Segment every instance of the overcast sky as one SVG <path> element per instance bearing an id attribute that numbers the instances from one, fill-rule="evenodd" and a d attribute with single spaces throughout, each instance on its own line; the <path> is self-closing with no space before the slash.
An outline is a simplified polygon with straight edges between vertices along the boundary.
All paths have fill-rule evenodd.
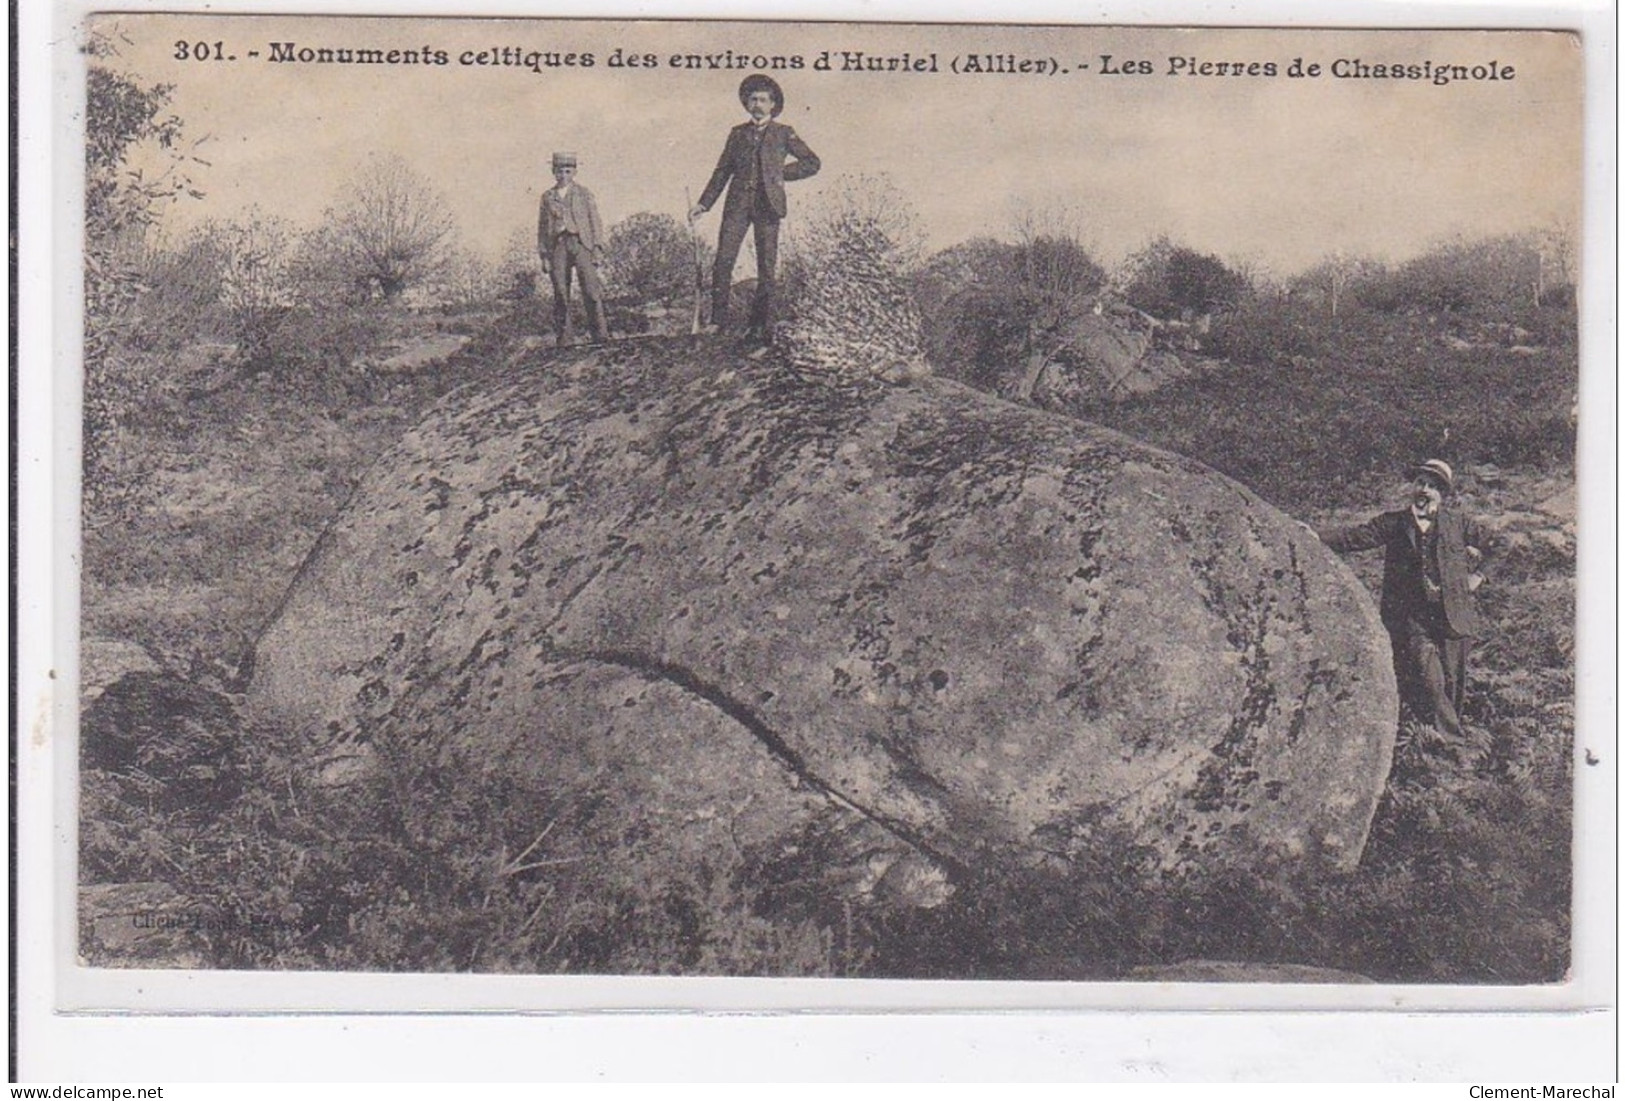
<path id="1" fill-rule="evenodd" d="M 1543 33 L 1266 31 L 817 24 L 120 16 L 118 66 L 147 81 L 174 85 L 172 105 L 192 137 L 208 136 L 193 178 L 208 198 L 171 209 L 165 222 L 177 231 L 205 218 L 235 218 L 252 204 L 303 226 L 315 225 L 347 180 L 378 154 L 401 154 L 447 197 L 468 246 L 495 258 L 516 231 L 531 235 L 552 150 L 572 149 L 608 223 L 645 210 L 683 216 L 685 196 L 703 188 L 729 127 L 744 119 L 735 90 L 748 69 L 676 69 L 672 54 L 800 55 L 807 69 L 776 72 L 789 100 L 784 116 L 824 160 L 820 176 L 790 186 L 791 216 L 846 175 L 887 173 L 913 204 L 933 248 L 981 234 L 1007 236 L 1020 209 L 1068 209 L 1104 260 L 1114 261 L 1156 235 L 1289 274 L 1337 249 L 1400 261 L 1453 234 L 1480 236 L 1578 222 L 1581 162 L 1580 48 L 1572 37 Z M 1449 82 L 1286 76 L 1297 57 L 1308 63 L 1511 65 L 1512 79 Z M 359 65 L 272 63 L 273 42 L 308 48 L 443 49 L 448 65 Z M 819 72 L 809 68 L 823 50 L 936 58 L 938 73 Z M 594 54 L 591 69 L 461 64 L 466 53 L 502 49 Z M 952 73 L 949 64 L 974 53 L 1054 60 L 1065 73 Z M 1274 62 L 1277 76 L 1168 76 L 1172 57 L 1204 62 Z M 235 61 L 176 60 L 177 42 L 223 44 Z M 610 68 L 615 48 L 657 57 L 652 69 Z M 1106 54 L 1115 66 L 1146 60 L 1150 75 L 1103 74 Z"/>

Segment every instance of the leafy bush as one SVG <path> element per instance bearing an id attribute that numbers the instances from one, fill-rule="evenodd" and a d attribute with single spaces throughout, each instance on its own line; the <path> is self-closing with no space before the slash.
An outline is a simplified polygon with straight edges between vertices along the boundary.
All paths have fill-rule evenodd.
<path id="1" fill-rule="evenodd" d="M 939 372 L 995 393 L 1007 393 L 1036 364 L 1054 355 L 1069 342 L 1076 320 L 1093 310 L 1106 273 L 1076 237 L 1037 231 L 1014 244 L 981 238 L 936 254 L 915 280 L 925 306 L 925 344 L 928 356 Z"/>
<path id="2" fill-rule="evenodd" d="M 1562 310 L 1572 301 L 1574 248 L 1570 235 L 1557 229 L 1535 233 L 1446 242 L 1391 270 L 1372 273 L 1355 288 L 1356 299 L 1365 307 L 1385 312 L 1463 313 L 1481 317 L 1507 319 L 1524 315 L 1548 305 Z"/>
<path id="3" fill-rule="evenodd" d="M 1123 297 L 1134 307 L 1158 317 L 1176 317 L 1209 314 L 1234 305 L 1249 289 L 1246 277 L 1230 268 L 1216 256 L 1200 253 L 1187 247 L 1174 245 L 1165 238 L 1160 238 L 1128 262 L 1129 273 L 1123 280 Z"/>
<path id="4" fill-rule="evenodd" d="M 1015 273 L 1010 244 L 988 237 L 979 237 L 950 247 L 931 256 L 913 277 L 913 292 L 922 314 L 922 338 L 927 357 L 938 372 L 991 390 L 995 381 L 1009 369 L 1007 363 L 995 362 L 992 350 L 1014 344 L 1022 328 L 1015 322 L 1015 312 L 1000 310 L 997 289 L 1014 284 Z"/>
<path id="5" fill-rule="evenodd" d="M 114 69 L 110 59 L 117 55 L 110 38 L 96 34 L 88 45 L 93 59 L 87 74 L 85 179 L 83 484 L 86 508 L 101 515 L 124 515 L 148 499 L 144 463 L 129 444 L 134 434 L 130 418 L 162 383 L 153 360 L 136 353 L 153 330 L 143 317 L 139 299 L 150 284 L 149 232 L 170 202 L 199 195 L 184 173 L 191 155 L 182 146 L 182 121 L 166 112 L 172 89 L 169 85 L 145 85 Z M 151 178 L 125 167 L 131 152 L 141 146 L 156 147 L 165 157 L 163 170 Z"/>
<path id="6" fill-rule="evenodd" d="M 197 194 L 175 169 L 185 162 L 178 149 L 183 127 L 178 117 L 163 114 L 173 89 L 167 85 L 145 86 L 99 61 L 91 63 L 87 75 L 85 195 L 85 304 L 87 357 L 99 356 L 120 338 L 142 286 L 141 262 L 145 257 L 148 230 L 158 221 L 164 206 L 180 197 Z M 131 152 L 143 144 L 152 144 L 172 158 L 165 172 L 153 180 L 124 167 Z M 104 58 L 113 52 L 104 40 L 92 40 L 92 55 Z"/>
<path id="7" fill-rule="evenodd" d="M 689 232 L 672 216 L 644 212 L 632 215 L 612 227 L 608 235 L 605 277 L 613 297 L 641 306 L 688 304 L 697 292 L 695 242 Z M 709 272 L 710 266 L 702 247 L 699 272 Z"/>

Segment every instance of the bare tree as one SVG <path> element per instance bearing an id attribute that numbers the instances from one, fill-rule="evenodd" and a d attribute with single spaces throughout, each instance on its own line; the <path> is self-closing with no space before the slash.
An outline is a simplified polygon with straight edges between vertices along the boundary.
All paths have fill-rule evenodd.
<path id="1" fill-rule="evenodd" d="M 1338 316 L 1350 293 L 1363 280 L 1367 280 L 1382 272 L 1382 265 L 1368 257 L 1353 255 L 1339 248 L 1295 280 L 1301 288 L 1310 290 L 1323 297 L 1333 318 Z"/>
<path id="2" fill-rule="evenodd" d="M 354 283 L 368 283 L 386 300 L 394 299 L 410 286 L 434 278 L 447 261 L 456 225 L 444 198 L 398 156 L 376 159 L 350 183 L 344 201 L 325 215 L 335 260 Z"/>
<path id="3" fill-rule="evenodd" d="M 1329 296 L 1330 313 L 1334 318 L 1338 315 L 1340 302 L 1354 274 L 1355 263 L 1344 250 L 1339 249 L 1328 259 L 1325 273 Z"/>
<path id="4" fill-rule="evenodd" d="M 1015 254 L 1026 332 L 1023 348 L 1024 367 L 1016 388 L 1016 397 L 1027 402 L 1050 363 L 1072 343 L 1075 318 L 1093 310 L 1106 275 L 1090 253 L 1090 246 L 1084 243 L 1083 220 L 1075 211 L 1064 207 L 1027 207 L 1018 209 L 1012 221 L 1017 243 Z"/>
<path id="5" fill-rule="evenodd" d="M 891 265 L 901 272 L 913 272 L 922 261 L 925 250 L 925 236 L 914 204 L 887 173 L 863 173 L 839 176 L 826 185 L 822 192 L 800 208 L 800 215 L 790 223 L 787 250 L 800 263 L 816 266 L 827 261 L 833 253 L 857 239 L 879 242 Z"/>
<path id="6" fill-rule="evenodd" d="M 1538 255 L 1534 283 L 1534 302 L 1538 307 L 1551 289 L 1573 286 L 1575 279 L 1575 237 L 1570 226 L 1557 221 L 1533 234 L 1535 248 Z"/>

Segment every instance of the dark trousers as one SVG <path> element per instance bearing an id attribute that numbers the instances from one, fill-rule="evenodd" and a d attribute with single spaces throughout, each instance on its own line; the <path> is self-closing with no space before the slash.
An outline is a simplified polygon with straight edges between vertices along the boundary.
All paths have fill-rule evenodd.
<path id="1" fill-rule="evenodd" d="M 1461 716 L 1471 638 L 1452 638 L 1447 635 L 1441 622 L 1429 622 L 1440 617 L 1410 618 L 1389 628 L 1402 706 L 1408 707 L 1419 720 L 1431 724 L 1449 736 L 1458 737 L 1462 734 Z"/>
<path id="2" fill-rule="evenodd" d="M 729 213 L 725 207 L 714 265 L 711 322 L 721 328 L 726 326 L 731 294 L 732 273 L 747 230 L 753 228 L 757 273 L 757 285 L 749 323 L 750 330 L 765 337 L 770 335 L 773 318 L 776 268 L 780 220 L 766 204 L 765 198 L 759 198 L 753 209 Z"/>
<path id="3" fill-rule="evenodd" d="M 604 316 L 602 283 L 595 269 L 590 250 L 585 247 L 578 236 L 572 233 L 563 233 L 554 240 L 550 256 L 550 274 L 554 292 L 553 307 L 554 332 L 562 338 L 571 331 L 569 312 L 572 267 L 579 273 L 582 294 L 594 336 L 599 339 L 607 339 L 607 324 Z"/>

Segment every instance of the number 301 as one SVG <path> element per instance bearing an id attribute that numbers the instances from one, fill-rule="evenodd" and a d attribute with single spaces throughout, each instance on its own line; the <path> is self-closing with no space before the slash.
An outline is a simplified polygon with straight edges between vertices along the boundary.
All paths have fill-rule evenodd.
<path id="1" fill-rule="evenodd" d="M 191 43 L 184 41 L 176 41 L 174 59 L 183 61 L 190 60 L 203 61 L 214 60 L 219 61 L 226 60 L 224 52 L 223 41 L 218 41 L 212 44 L 202 41 Z"/>

